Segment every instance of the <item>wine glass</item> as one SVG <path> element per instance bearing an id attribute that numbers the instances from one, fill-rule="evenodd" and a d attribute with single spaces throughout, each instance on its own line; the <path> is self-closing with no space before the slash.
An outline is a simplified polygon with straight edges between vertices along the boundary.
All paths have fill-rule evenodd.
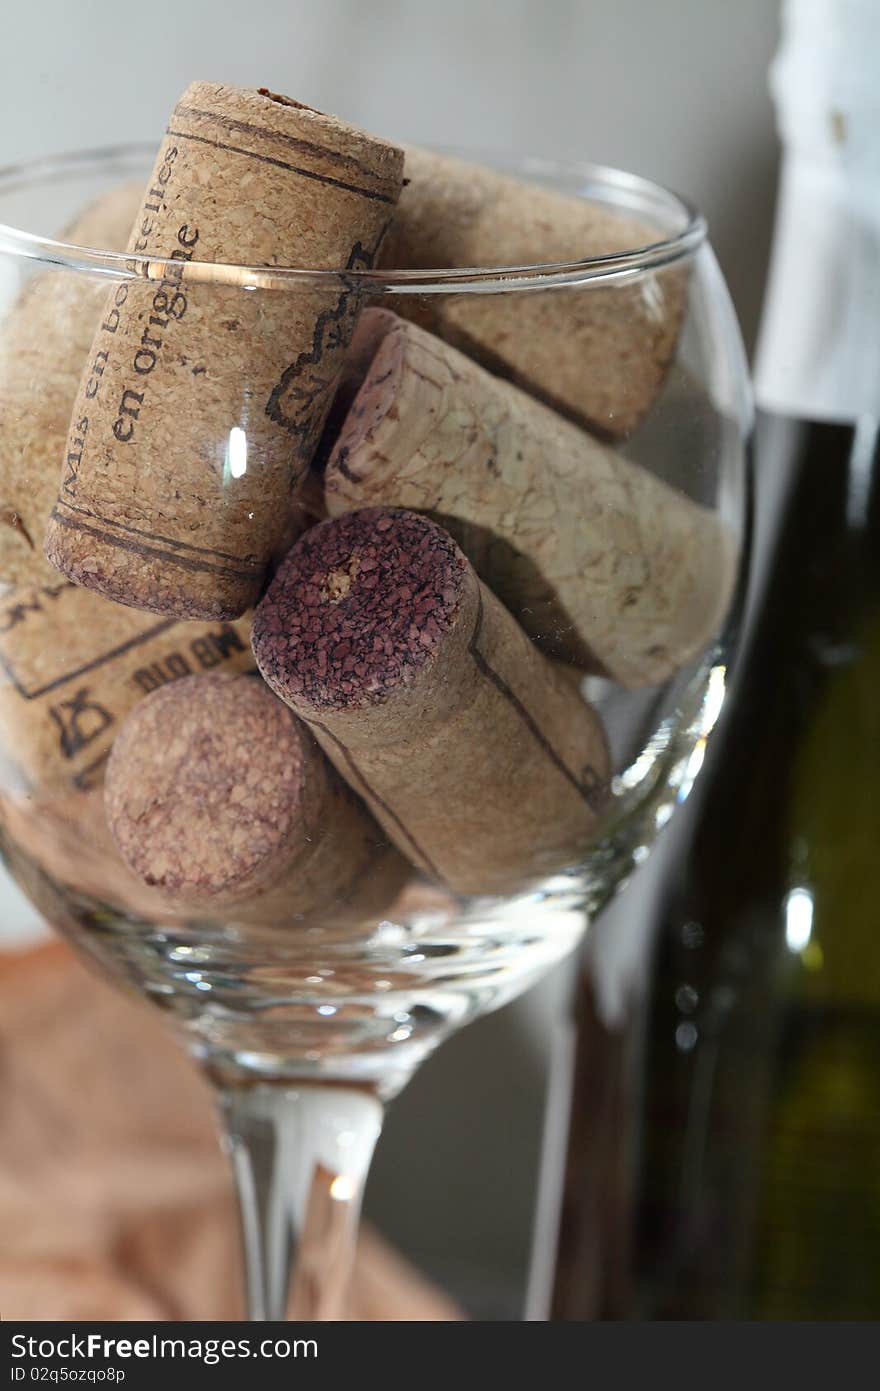
<path id="1" fill-rule="evenodd" d="M 214 1086 L 240 1201 L 250 1318 L 342 1318 L 363 1186 L 385 1106 L 449 1032 L 522 992 L 579 942 L 585 926 L 643 858 L 693 781 L 722 701 L 747 547 L 749 395 L 739 330 L 701 217 L 680 198 L 643 179 L 596 166 L 487 160 L 507 173 L 650 225 L 656 234 L 608 255 L 537 266 L 311 272 L 190 263 L 185 286 L 190 305 L 219 321 L 283 324 L 284 305 L 299 296 L 330 307 L 353 290 L 360 309 L 403 315 L 406 350 L 440 351 L 485 394 L 498 445 L 497 389 L 514 421 L 504 457 L 521 462 L 517 431 L 532 429 L 532 473 L 500 481 L 540 513 L 548 470 L 573 449 L 587 460 L 562 481 L 538 562 L 484 523 L 498 461 L 487 454 L 488 502 L 476 518 L 456 502 L 418 506 L 410 493 L 366 489 L 338 440 L 369 447 L 363 419 L 382 384 L 363 370 L 340 395 L 287 540 L 302 532 L 254 619 L 254 649 L 267 684 L 311 726 L 324 750 L 309 746 L 348 809 L 368 822 L 366 877 L 377 892 L 345 898 L 330 881 L 304 905 L 290 876 L 276 892 L 210 907 L 178 897 L 111 836 L 104 787 L 131 744 L 138 772 L 122 793 L 136 795 L 191 717 L 206 679 L 251 696 L 256 684 L 247 617 L 234 623 L 174 620 L 140 612 L 69 584 L 42 559 L 42 533 L 57 492 L 59 467 L 77 467 L 70 414 L 101 307 L 140 278 L 161 280 L 165 267 L 120 254 L 151 153 L 132 146 L 48 159 L 2 171 L 0 185 L 0 583 L 0 756 L 0 832 L 5 863 L 47 919 L 118 983 L 158 1005 Z M 332 703 L 312 661 L 283 662 L 287 623 L 315 566 L 360 543 L 385 579 L 412 554 L 441 554 L 442 585 L 464 585 L 495 645 L 496 666 L 469 640 L 474 695 L 438 735 L 423 705 L 386 720 L 381 739 L 360 706 L 331 712 L 361 744 L 360 774 L 321 721 Z M 242 511 L 261 462 L 247 453 L 253 394 L 245 362 L 224 438 L 208 441 L 224 471 L 224 508 Z M 362 776 L 366 765 L 382 776 L 403 722 L 418 765 L 401 787 L 430 844 Z M 409 590 L 377 616 L 351 561 L 331 573 L 341 611 L 398 636 Z M 549 551 L 580 550 L 592 538 L 560 605 L 539 574 Z M 217 714 L 231 756 L 263 747 L 234 715 Z M 133 715 L 156 708 L 152 744 L 125 737 Z M 572 755 L 589 751 L 588 768 L 568 766 L 540 725 L 545 716 Z M 328 847 L 327 880 L 341 872 L 331 824 L 310 838 Z M 192 398 L 177 402 L 182 417 L 197 421 L 202 380 L 194 363 Z M 233 842 L 240 827 L 227 805 L 209 830 Z M 599 394 L 605 416 L 582 427 L 580 400 Z M 421 785 L 423 747 L 432 740 L 436 787 Z M 589 331 L 558 336 L 559 311 Z M 481 590 L 459 547 L 475 561 Z"/>

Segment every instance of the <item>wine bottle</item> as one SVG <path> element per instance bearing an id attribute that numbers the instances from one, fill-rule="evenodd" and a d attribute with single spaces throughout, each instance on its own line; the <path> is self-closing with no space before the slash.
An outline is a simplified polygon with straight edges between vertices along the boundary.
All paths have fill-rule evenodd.
<path id="1" fill-rule="evenodd" d="M 880 54 L 880 7 L 845 0 L 789 0 L 773 84 L 785 147 L 773 251 L 756 372 L 759 418 L 755 450 L 759 510 L 786 479 L 778 531 L 766 558 L 730 703 L 695 794 L 690 838 L 663 899 L 646 1055 L 644 1135 L 636 1202 L 635 1313 L 648 1317 L 790 1319 L 874 1318 L 880 1315 L 880 693 L 880 137 L 872 77 Z"/>

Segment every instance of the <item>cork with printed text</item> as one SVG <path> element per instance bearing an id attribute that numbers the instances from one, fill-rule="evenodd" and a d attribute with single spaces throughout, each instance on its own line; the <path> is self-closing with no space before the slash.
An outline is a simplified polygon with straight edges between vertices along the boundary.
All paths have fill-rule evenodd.
<path id="1" fill-rule="evenodd" d="M 143 697 L 179 677 L 201 672 L 242 671 L 254 668 L 249 642 L 249 617 L 234 622 L 184 623 L 120 606 L 58 577 L 55 583 L 18 589 L 0 599 L 0 727 L 4 732 L 0 774 L 0 787 L 11 793 L 49 797 L 68 791 L 84 791 L 102 785 L 107 758 L 122 720 Z"/>
<path id="2" fill-rule="evenodd" d="M 0 324 L 0 582 L 7 586 L 57 583 L 57 573 L 44 558 L 43 543 L 46 525 L 57 496 L 71 410 L 76 399 L 82 367 L 107 290 L 103 278 L 69 269 L 39 271 L 23 288 Z M 99 197 L 60 233 L 61 240 L 115 252 L 123 252 L 142 196 L 139 185 L 126 184 Z"/>
<path id="3" fill-rule="evenodd" d="M 131 275 L 108 292 L 71 418 L 59 495 L 47 530 L 46 555 L 69 578 L 126 605 L 183 618 L 229 619 L 241 614 L 257 599 L 268 564 L 284 541 L 294 490 L 315 448 L 359 307 L 358 280 L 349 273 L 303 280 L 246 273 L 242 267 L 283 267 L 350 272 L 372 268 L 401 187 L 403 152 L 338 120 L 274 94 L 199 82 L 191 84 L 173 111 L 129 241 Z"/>

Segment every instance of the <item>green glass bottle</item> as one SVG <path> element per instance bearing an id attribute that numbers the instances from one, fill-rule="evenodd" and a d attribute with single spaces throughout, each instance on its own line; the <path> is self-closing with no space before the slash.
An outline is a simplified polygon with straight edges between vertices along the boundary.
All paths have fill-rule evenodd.
<path id="1" fill-rule="evenodd" d="M 682 1318 L 829 1319 L 880 1318 L 880 386 L 880 97 L 874 95 L 880 48 L 880 7 L 853 0 L 787 0 L 783 44 L 772 78 L 785 148 L 773 253 L 756 373 L 759 420 L 755 448 L 758 512 L 775 542 L 764 548 L 728 710 L 687 813 L 690 835 L 661 905 L 646 1062 L 644 1126 L 635 1217 L 637 1315 Z"/>
<path id="2" fill-rule="evenodd" d="M 646 1109 L 638 1201 L 638 1313 L 654 1317 L 761 1318 L 857 1317 L 880 1314 L 880 482 L 876 423 L 863 420 L 859 426 L 765 418 L 759 422 L 756 453 L 758 470 L 789 455 L 793 484 L 731 703 L 690 808 L 692 835 L 668 885 L 661 913 L 646 1060 Z"/>
<path id="3" fill-rule="evenodd" d="M 880 1315 L 880 607 L 854 622 L 851 642 L 821 696 L 795 766 L 788 829 L 790 886 L 785 901 L 785 932 L 789 958 L 781 964 L 786 1000 L 777 1046 L 764 1162 L 760 1177 L 755 1245 L 748 1298 L 750 1311 L 765 1318 L 873 1318 Z"/>

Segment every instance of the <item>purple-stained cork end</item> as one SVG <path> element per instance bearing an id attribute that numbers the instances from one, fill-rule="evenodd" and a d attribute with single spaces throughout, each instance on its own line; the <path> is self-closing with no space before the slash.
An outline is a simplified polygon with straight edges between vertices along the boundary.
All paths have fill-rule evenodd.
<path id="1" fill-rule="evenodd" d="M 399 509 L 369 508 L 326 521 L 307 532 L 286 557 L 253 618 L 252 641 L 257 664 L 266 682 L 295 709 L 306 707 L 313 710 L 350 709 L 379 703 L 408 683 L 430 660 L 456 620 L 470 567 L 456 544 L 439 526 L 423 516 Z"/>

